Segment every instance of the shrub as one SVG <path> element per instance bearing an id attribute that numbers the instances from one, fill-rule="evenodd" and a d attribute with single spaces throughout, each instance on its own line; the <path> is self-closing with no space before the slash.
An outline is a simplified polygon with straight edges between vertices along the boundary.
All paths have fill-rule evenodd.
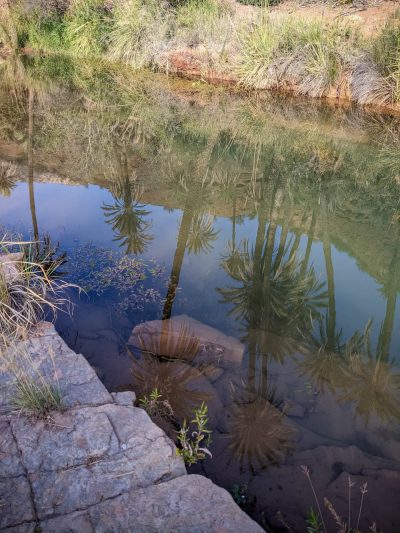
<path id="1" fill-rule="evenodd" d="M 80 57 L 99 56 L 105 51 L 107 44 L 107 40 L 110 29 L 110 15 L 108 11 L 104 6 L 104 0 L 72 0 L 70 7 L 65 16 L 65 30 L 66 44 L 74 55 Z"/>
<path id="2" fill-rule="evenodd" d="M 264 15 L 257 24 L 243 33 L 241 39 L 243 51 L 239 71 L 242 84 L 257 88 L 276 87 L 286 82 L 298 87 L 298 92 L 315 96 L 321 96 L 337 79 L 348 57 L 350 50 L 357 46 L 359 41 L 359 34 L 358 29 L 352 21 L 348 22 L 325 23 L 319 20 L 308 20 L 296 19 L 290 16 L 274 17 Z"/>
<path id="3" fill-rule="evenodd" d="M 170 13 L 163 5 L 155 1 L 145 2 L 141 0 L 119 0 L 114 7 L 112 19 L 112 26 L 109 37 L 109 46 L 108 55 L 110 59 L 124 62 L 135 67 L 150 65 L 160 58 L 168 40 Z"/>
<path id="4" fill-rule="evenodd" d="M 172 420 L 174 416 L 173 410 L 168 400 L 163 399 L 157 388 L 154 388 L 148 396 L 144 394 L 143 398 L 139 399 L 139 406 L 147 412 L 150 417 L 155 418 L 160 418 L 166 420 Z"/>
<path id="5" fill-rule="evenodd" d="M 400 101 L 400 9 L 398 9 L 392 18 L 386 24 L 380 34 L 373 43 L 372 54 L 373 59 L 383 77 L 387 79 L 393 88 L 394 98 L 396 101 Z"/>
<path id="6" fill-rule="evenodd" d="M 221 62 L 221 60 L 227 60 L 228 55 L 227 50 L 236 37 L 236 31 L 232 19 L 233 13 L 227 4 L 213 0 L 190 0 L 179 7 L 176 12 L 176 16 L 174 38 L 174 45 L 178 48 L 182 46 L 192 48 L 201 45 L 206 48 L 209 63 Z"/>

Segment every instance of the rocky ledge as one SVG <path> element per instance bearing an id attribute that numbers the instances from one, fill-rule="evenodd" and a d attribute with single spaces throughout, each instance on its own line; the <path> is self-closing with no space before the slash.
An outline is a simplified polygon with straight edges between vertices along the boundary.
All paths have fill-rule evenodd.
<path id="1" fill-rule="evenodd" d="M 119 531 L 150 532 L 257 532 L 263 530 L 234 503 L 229 493 L 201 475 L 187 475 L 183 461 L 177 454 L 174 444 L 159 427 L 152 422 L 145 411 L 134 406 L 135 394 L 131 392 L 109 394 L 84 357 L 70 350 L 57 333 L 51 323 L 41 323 L 27 340 L 18 344 L 18 352 L 25 361 L 29 359 L 32 374 L 40 373 L 50 383 L 57 382 L 63 393 L 65 411 L 56 413 L 46 422 L 29 419 L 13 411 L 10 405 L 15 379 L 12 373 L 4 372 L 0 374 L 0 530 L 19 532 L 114 532 Z"/>

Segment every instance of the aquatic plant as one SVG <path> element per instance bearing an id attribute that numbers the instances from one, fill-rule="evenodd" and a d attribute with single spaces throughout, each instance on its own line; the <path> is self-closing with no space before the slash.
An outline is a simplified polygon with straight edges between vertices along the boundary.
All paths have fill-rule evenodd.
<path id="1" fill-rule="evenodd" d="M 352 527 L 352 489 L 355 484 L 349 475 L 347 481 L 347 520 L 341 517 L 331 502 L 324 496 L 324 505 L 333 521 L 335 525 L 335 528 L 338 533 L 362 533 L 359 527 L 363 510 L 365 496 L 368 491 L 368 483 L 366 482 L 359 487 L 361 496 L 358 511 L 356 515 L 356 525 Z M 317 513 L 312 507 L 309 513 L 307 520 L 307 530 L 311 533 L 325 533 L 332 530 L 330 526 L 328 531 L 317 493 L 311 477 L 310 469 L 306 465 L 302 465 L 301 469 L 304 475 L 307 479 L 313 495 L 317 508 Z M 378 531 L 375 521 L 369 528 L 370 531 L 374 532 Z"/>
<path id="2" fill-rule="evenodd" d="M 143 409 L 148 413 L 150 417 L 155 418 L 161 417 L 159 418 L 166 420 L 172 420 L 174 416 L 173 410 L 171 406 L 167 400 L 163 399 L 157 388 L 153 389 L 149 395 L 145 395 L 141 398 L 139 398 L 139 406 Z"/>
<path id="3" fill-rule="evenodd" d="M 195 418 L 191 420 L 190 424 L 194 426 L 192 430 L 185 419 L 178 433 L 177 438 L 179 445 L 177 452 L 180 456 L 182 456 L 186 464 L 190 466 L 195 464 L 200 460 L 204 460 L 207 456 L 212 458 L 212 454 L 207 447 L 211 441 L 211 431 L 207 428 L 208 420 L 208 410 L 207 405 L 203 402 L 200 407 L 196 408 L 194 411 Z"/>
<path id="4" fill-rule="evenodd" d="M 144 305 L 159 303 L 162 299 L 160 292 L 154 286 L 150 286 L 150 281 L 154 282 L 163 278 L 163 268 L 153 260 L 145 261 L 113 250 L 95 246 L 94 244 L 88 243 L 75 248 L 68 261 L 68 278 L 88 293 L 96 296 L 100 296 L 106 293 L 113 296 L 117 307 L 121 310 L 143 309 Z"/>

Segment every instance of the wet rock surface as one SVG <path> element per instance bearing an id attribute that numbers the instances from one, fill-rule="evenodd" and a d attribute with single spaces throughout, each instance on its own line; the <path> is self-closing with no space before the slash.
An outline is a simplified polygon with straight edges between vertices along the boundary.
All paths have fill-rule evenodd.
<path id="1" fill-rule="evenodd" d="M 9 531 L 32 532 L 39 526 L 43 532 L 58 531 L 80 532 L 91 531 L 197 531 L 261 531 L 260 527 L 241 511 L 227 492 L 201 476 L 187 475 L 183 460 L 177 454 L 173 443 L 142 409 L 134 407 L 135 395 L 131 392 L 109 394 L 85 359 L 68 348 L 50 324 L 42 323 L 28 340 L 20 343 L 19 348 L 51 383 L 56 382 L 64 393 L 65 411 L 54 413 L 47 421 L 37 421 L 13 412 L 10 405 L 15 379 L 12 374 L 3 373 L 1 377 L 0 413 L 0 528 Z"/>

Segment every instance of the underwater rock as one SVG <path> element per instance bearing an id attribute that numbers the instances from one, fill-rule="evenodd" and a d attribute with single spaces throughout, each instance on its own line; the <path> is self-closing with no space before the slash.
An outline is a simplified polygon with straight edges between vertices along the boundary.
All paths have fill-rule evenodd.
<path id="1" fill-rule="evenodd" d="M 180 315 L 167 320 L 157 320 L 145 322 L 137 325 L 133 330 L 128 343 L 139 349 L 150 346 L 158 348 L 161 353 L 154 353 L 163 357 L 163 349 L 166 345 L 171 351 L 171 343 L 177 347 L 181 348 L 183 338 L 191 338 L 192 346 L 197 343 L 195 353 L 184 354 L 179 350 L 176 358 L 189 359 L 197 364 L 213 365 L 225 367 L 238 366 L 242 363 L 245 346 L 234 337 L 226 335 L 218 330 L 185 315 Z M 172 358 L 173 354 L 166 354 Z"/>

